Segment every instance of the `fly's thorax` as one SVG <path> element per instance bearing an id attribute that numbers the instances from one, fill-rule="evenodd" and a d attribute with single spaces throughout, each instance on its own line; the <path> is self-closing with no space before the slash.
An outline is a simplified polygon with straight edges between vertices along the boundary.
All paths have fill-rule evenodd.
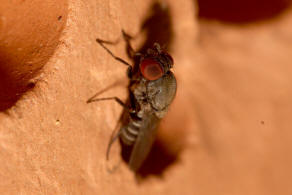
<path id="1" fill-rule="evenodd" d="M 131 85 L 130 90 L 134 95 L 136 99 L 138 102 L 142 102 L 145 101 L 146 93 L 146 84 L 145 79 L 141 79 L 135 82 Z"/>
<path id="2" fill-rule="evenodd" d="M 135 109 L 137 117 L 141 119 L 144 117 L 144 113 L 149 111 L 151 110 L 151 106 L 149 104 L 147 100 L 147 94 L 146 86 L 147 80 L 143 78 L 138 79 L 140 80 L 136 80 L 131 83 L 130 89 L 130 93 L 132 93 L 134 97 L 134 100 L 135 104 L 138 104 L 136 111 Z"/>
<path id="3" fill-rule="evenodd" d="M 141 108 L 137 113 L 137 116 L 142 119 L 145 117 L 148 117 L 146 116 L 147 114 L 148 113 L 154 112 L 153 108 L 151 106 L 148 102 L 145 102 Z"/>
<path id="4" fill-rule="evenodd" d="M 162 118 L 166 113 L 170 104 L 171 104 L 175 96 L 177 87 L 176 82 L 176 80 L 172 72 L 169 71 L 169 72 L 164 75 L 164 76 L 157 80 L 149 82 L 146 87 L 148 98 L 148 100 L 151 106 L 155 111 L 157 117 Z"/>
<path id="5" fill-rule="evenodd" d="M 144 114 L 150 112 L 154 112 L 158 118 L 163 118 L 167 111 L 169 106 L 175 97 L 177 85 L 176 84 L 176 80 L 172 72 L 170 70 L 160 78 L 153 81 L 149 81 L 144 78 L 142 78 L 135 82 L 133 82 L 130 88 L 132 94 L 134 94 L 135 100 L 139 105 L 139 110 L 136 110 L 138 118 L 143 118 Z"/>

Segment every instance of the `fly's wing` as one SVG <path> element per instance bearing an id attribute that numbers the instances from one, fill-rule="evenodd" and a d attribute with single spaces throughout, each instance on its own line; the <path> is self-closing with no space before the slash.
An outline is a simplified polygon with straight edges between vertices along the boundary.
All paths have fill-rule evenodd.
<path id="1" fill-rule="evenodd" d="M 129 167 L 135 172 L 139 169 L 145 160 L 149 153 L 154 142 L 156 135 L 157 131 L 157 127 L 160 119 L 156 117 L 156 115 L 152 112 L 147 114 L 147 117 L 143 118 L 143 121 L 136 141 L 134 145 L 130 156 L 129 163 Z"/>

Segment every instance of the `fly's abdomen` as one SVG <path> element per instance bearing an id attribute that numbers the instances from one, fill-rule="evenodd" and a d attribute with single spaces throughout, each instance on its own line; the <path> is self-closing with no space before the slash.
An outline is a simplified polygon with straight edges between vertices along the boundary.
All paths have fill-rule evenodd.
<path id="1" fill-rule="evenodd" d="M 121 131 L 122 131 L 120 137 L 123 143 L 126 145 L 132 146 L 135 142 L 137 138 L 140 128 L 141 125 L 139 121 L 133 119 L 127 124 L 129 125 L 124 126 Z"/>

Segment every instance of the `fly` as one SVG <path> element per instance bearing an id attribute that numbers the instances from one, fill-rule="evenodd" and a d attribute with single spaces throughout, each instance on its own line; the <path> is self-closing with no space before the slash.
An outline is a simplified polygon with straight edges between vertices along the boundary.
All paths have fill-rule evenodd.
<path id="1" fill-rule="evenodd" d="M 90 98 L 87 102 L 107 100 L 114 100 L 122 106 L 124 107 L 121 127 L 116 135 L 112 137 L 108 145 L 107 152 L 107 160 L 108 158 L 110 149 L 115 140 L 119 138 L 122 145 L 122 149 L 129 155 L 127 160 L 129 168 L 135 172 L 137 172 L 148 155 L 155 139 L 157 131 L 157 127 L 160 121 L 165 115 L 176 94 L 177 84 L 175 77 L 171 70 L 173 66 L 173 59 L 166 51 L 162 50 L 158 43 L 154 43 L 153 48 L 149 48 L 146 52 L 142 54 L 134 52 L 129 42 L 130 36 L 122 31 L 128 47 L 128 53 L 134 62 L 132 66 L 124 60 L 114 55 L 104 44 L 113 44 L 112 42 L 96 39 L 97 43 L 102 47 L 114 58 L 127 66 L 128 66 L 127 74 L 129 79 L 128 91 L 129 95 L 128 101 L 125 103 L 117 97 L 111 97 L 94 99 Z"/>

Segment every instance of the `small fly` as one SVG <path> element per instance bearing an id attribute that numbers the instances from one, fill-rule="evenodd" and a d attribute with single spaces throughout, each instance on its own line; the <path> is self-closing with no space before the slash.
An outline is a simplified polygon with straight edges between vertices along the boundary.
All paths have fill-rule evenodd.
<path id="1" fill-rule="evenodd" d="M 153 48 L 149 48 L 146 53 L 135 53 L 129 42 L 131 37 L 122 31 L 124 39 L 126 40 L 128 48 L 128 52 L 133 61 L 133 66 L 124 60 L 114 55 L 104 44 L 113 44 L 113 42 L 105 41 L 100 39 L 96 39 L 97 43 L 102 47 L 114 58 L 127 66 L 128 66 L 127 75 L 129 79 L 129 87 L 128 85 L 129 96 L 127 102 L 125 103 L 117 97 L 111 97 L 94 99 L 90 98 L 87 102 L 107 100 L 114 100 L 125 108 L 121 119 L 121 126 L 117 134 L 110 139 L 107 150 L 107 160 L 108 158 L 110 149 L 115 140 L 119 138 L 123 149 L 125 150 L 128 156 L 127 162 L 130 169 L 136 172 L 140 169 L 142 165 L 149 153 L 154 142 L 157 132 L 157 127 L 160 121 L 165 115 L 176 94 L 177 84 L 175 76 L 171 71 L 173 64 L 173 59 L 166 51 L 162 50 L 158 43 L 154 43 Z"/>

